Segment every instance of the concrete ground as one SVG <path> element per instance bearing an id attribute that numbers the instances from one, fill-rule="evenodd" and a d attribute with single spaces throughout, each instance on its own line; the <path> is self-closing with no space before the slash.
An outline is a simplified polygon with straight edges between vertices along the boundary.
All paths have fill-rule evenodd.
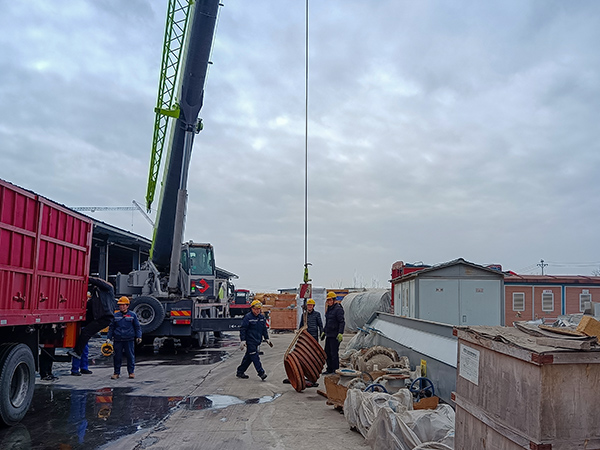
<path id="1" fill-rule="evenodd" d="M 124 378 L 110 381 L 111 367 L 94 367 L 94 375 L 78 377 L 60 377 L 63 387 L 78 389 L 97 389 L 109 387 L 133 387 L 132 395 L 171 397 L 179 399 L 158 424 L 104 445 L 102 449 L 149 449 L 153 450 L 174 449 L 262 449 L 292 449 L 297 450 L 308 449 L 347 450 L 368 448 L 361 434 L 350 430 L 344 415 L 326 404 L 326 399 L 317 393 L 317 389 L 325 390 L 322 377 L 317 388 L 310 388 L 301 393 L 296 392 L 291 386 L 282 382 L 286 377 L 282 357 L 294 337 L 293 333 L 271 334 L 273 349 L 263 343 L 261 360 L 268 376 L 264 382 L 260 380 L 252 366 L 247 372 L 249 379 L 239 379 L 234 375 L 243 355 L 238 346 L 237 333 L 232 334 L 217 347 L 209 349 L 225 359 L 212 364 L 164 364 L 159 355 L 141 360 L 137 367 L 135 380 Z M 352 335 L 346 335 L 342 347 L 349 341 Z"/>

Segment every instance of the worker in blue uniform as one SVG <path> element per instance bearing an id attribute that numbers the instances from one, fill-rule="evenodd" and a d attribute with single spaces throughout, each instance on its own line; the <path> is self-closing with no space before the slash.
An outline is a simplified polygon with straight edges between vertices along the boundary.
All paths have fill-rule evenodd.
<path id="1" fill-rule="evenodd" d="M 135 378 L 135 359 L 134 348 L 135 342 L 142 343 L 142 330 L 137 315 L 132 311 L 128 311 L 130 301 L 126 296 L 122 296 L 117 303 L 119 310 L 114 313 L 114 320 L 111 322 L 107 336 L 107 342 L 110 342 L 114 337 L 114 354 L 113 358 L 114 368 L 114 374 L 110 377 L 113 379 L 119 379 L 123 354 L 124 352 L 127 359 L 127 369 L 129 374 L 129 378 Z"/>
<path id="2" fill-rule="evenodd" d="M 261 313 L 262 303 L 255 299 L 251 304 L 251 311 L 244 316 L 240 329 L 240 341 L 241 339 L 240 349 L 245 351 L 241 364 L 237 367 L 236 377 L 244 379 L 250 378 L 245 373 L 249 366 L 253 363 L 259 377 L 264 381 L 267 377 L 261 363 L 258 348 L 264 338 L 269 346 L 273 346 L 269 339 L 265 316 Z"/>
<path id="3" fill-rule="evenodd" d="M 343 335 L 345 324 L 344 311 L 334 292 L 328 292 L 326 302 L 327 307 L 325 315 L 326 320 L 325 329 L 321 335 L 321 339 L 326 338 L 325 343 L 325 347 L 327 367 L 324 375 L 333 374 L 339 367 L 339 346 L 343 339 Z"/>

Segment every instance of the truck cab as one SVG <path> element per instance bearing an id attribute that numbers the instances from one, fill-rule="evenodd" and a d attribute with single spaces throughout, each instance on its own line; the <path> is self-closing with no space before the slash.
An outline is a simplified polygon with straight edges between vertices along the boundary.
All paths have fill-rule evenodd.
<path id="1" fill-rule="evenodd" d="M 201 244 L 190 242 L 183 245 L 181 255 L 181 268 L 180 277 L 186 281 L 181 284 L 184 290 L 189 290 L 186 296 L 195 297 L 196 300 L 203 300 L 208 301 L 217 297 L 215 281 L 216 275 L 216 269 L 213 248 L 211 244 Z"/>
<path id="2" fill-rule="evenodd" d="M 253 295 L 249 290 L 243 289 L 236 289 L 233 297 L 230 302 L 229 307 L 231 317 L 238 316 L 243 316 L 251 310 L 250 305 L 253 299 Z"/>

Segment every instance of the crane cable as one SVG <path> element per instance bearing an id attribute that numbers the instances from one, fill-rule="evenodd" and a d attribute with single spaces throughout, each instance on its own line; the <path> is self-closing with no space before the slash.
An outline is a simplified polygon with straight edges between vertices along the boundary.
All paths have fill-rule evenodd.
<path id="1" fill-rule="evenodd" d="M 305 276 L 304 282 L 307 283 L 308 273 L 308 199 L 308 107 L 309 93 L 308 89 L 309 77 L 309 0 L 306 0 L 305 5 L 305 131 L 305 137 L 304 141 L 305 151 L 304 159 L 305 165 L 304 169 L 305 173 L 304 188 L 304 258 Z"/>

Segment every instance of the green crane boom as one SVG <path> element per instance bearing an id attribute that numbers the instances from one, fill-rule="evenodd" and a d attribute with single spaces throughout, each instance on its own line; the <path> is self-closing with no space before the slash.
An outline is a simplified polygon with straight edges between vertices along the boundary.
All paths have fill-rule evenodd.
<path id="1" fill-rule="evenodd" d="M 169 117 L 178 118 L 180 113 L 179 106 L 175 101 L 176 89 L 178 87 L 179 69 L 182 51 L 185 45 L 185 39 L 191 10 L 194 0 L 169 0 L 161 66 L 157 103 L 155 110 L 155 121 L 146 198 L 146 208 L 150 212 L 155 193 L 169 122 Z"/>

